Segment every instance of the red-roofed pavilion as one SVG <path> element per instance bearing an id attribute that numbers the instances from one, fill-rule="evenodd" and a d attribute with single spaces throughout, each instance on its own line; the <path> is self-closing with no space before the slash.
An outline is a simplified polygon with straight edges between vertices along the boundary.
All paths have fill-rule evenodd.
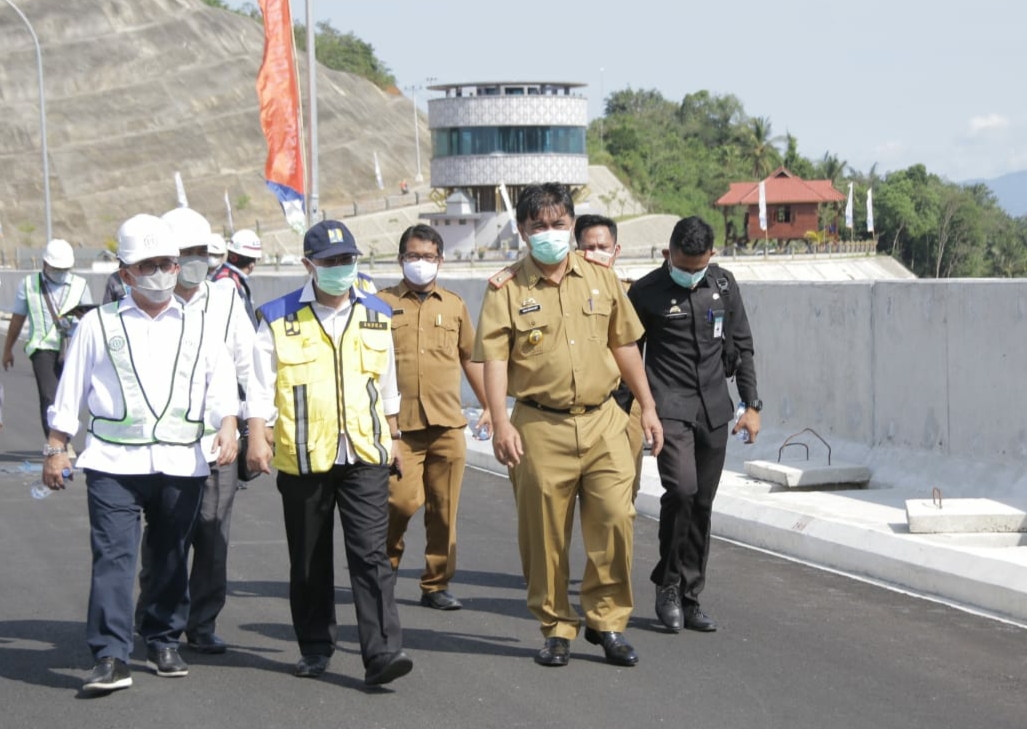
<path id="1" fill-rule="evenodd" d="M 746 232 L 750 241 L 766 238 L 785 241 L 803 239 L 807 232 L 819 230 L 819 208 L 820 204 L 844 201 L 846 196 L 834 188 L 830 180 L 803 180 L 783 167 L 779 167 L 764 180 L 766 196 L 768 230 L 764 234 L 759 225 L 759 182 L 731 182 L 729 191 L 716 201 L 716 205 L 726 208 L 741 205 L 747 206 L 746 221 Z"/>

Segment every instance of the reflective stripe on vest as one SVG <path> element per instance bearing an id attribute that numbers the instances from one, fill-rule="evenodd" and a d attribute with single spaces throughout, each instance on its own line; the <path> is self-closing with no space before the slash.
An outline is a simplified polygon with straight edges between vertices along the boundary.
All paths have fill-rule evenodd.
<path id="1" fill-rule="evenodd" d="M 121 420 L 103 418 L 91 413 L 90 432 L 102 441 L 124 445 L 151 445 L 157 443 L 180 445 L 190 445 L 200 441 L 204 428 L 203 420 L 188 420 L 192 379 L 196 370 L 204 331 L 204 316 L 202 312 L 185 310 L 168 400 L 158 412 L 150 402 L 138 378 L 129 342 L 121 316 L 118 312 L 119 302 L 113 302 L 99 308 L 99 317 L 107 351 L 118 377 L 126 413 Z"/>
<path id="2" fill-rule="evenodd" d="M 235 304 L 239 299 L 238 293 L 226 287 L 214 285 L 212 281 L 205 281 L 200 283 L 205 290 L 206 297 L 203 304 L 204 322 L 205 329 L 209 330 L 211 336 L 218 334 L 227 344 Z M 219 431 L 205 418 L 204 436 L 209 436 Z M 185 309 L 189 307 L 190 303 L 196 300 L 195 297 L 184 304 Z M 225 301 L 214 301 L 218 297 Z"/>
<path id="3" fill-rule="evenodd" d="M 41 282 L 44 274 L 34 274 L 26 277 L 26 298 L 29 310 L 30 328 L 29 338 L 24 347 L 25 352 L 30 356 L 37 350 L 42 349 L 57 351 L 61 349 L 60 333 L 50 316 Z M 86 289 L 86 282 L 84 278 L 70 274 L 67 280 L 68 292 L 62 302 L 54 301 L 54 307 L 60 317 L 79 305 Z M 48 283 L 52 295 L 57 286 Z"/>
<path id="4" fill-rule="evenodd" d="M 390 318 L 359 304 L 357 299 L 337 350 L 309 305 L 305 305 L 269 323 L 274 338 L 277 369 L 275 404 L 279 412 L 275 428 L 275 454 L 273 465 L 282 471 L 295 475 L 327 472 L 338 461 L 339 434 L 344 431 L 358 460 L 384 466 L 391 456 L 391 436 L 386 426 L 378 382 L 387 368 L 391 333 Z M 334 389 L 335 397 L 326 394 Z"/>

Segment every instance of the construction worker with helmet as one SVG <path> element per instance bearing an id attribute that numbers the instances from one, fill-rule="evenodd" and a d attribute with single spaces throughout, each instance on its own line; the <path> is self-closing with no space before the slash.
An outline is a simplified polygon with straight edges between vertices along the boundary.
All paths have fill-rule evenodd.
<path id="1" fill-rule="evenodd" d="M 70 244 L 63 239 L 54 239 L 46 245 L 41 271 L 26 275 L 19 284 L 4 347 L 3 364 L 5 371 L 14 365 L 13 348 L 27 319 L 29 331 L 24 350 L 32 363 L 39 397 L 41 422 L 45 438 L 49 433 L 46 412 L 53 401 L 63 369 L 63 353 L 69 341 L 84 307 L 92 305 L 91 294 L 84 278 L 71 272 L 75 262 L 74 252 Z"/>
<path id="2" fill-rule="evenodd" d="M 57 491 L 65 487 L 63 472 L 70 466 L 65 446 L 80 428 L 79 413 L 87 407 L 89 415 L 86 445 L 77 463 L 85 472 L 92 553 L 91 585 L 86 624 L 87 641 L 96 663 L 83 685 L 85 692 L 108 692 L 132 685 L 129 662 L 133 644 L 133 585 L 140 542 L 140 517 L 144 515 L 148 530 L 147 545 L 155 565 L 139 623 L 134 626 L 146 645 L 147 664 L 161 677 L 185 677 L 189 669 L 178 653 L 179 638 L 186 625 L 189 602 L 188 554 L 191 534 L 209 471 L 209 447 L 216 453 L 218 466 L 235 460 L 238 402 L 234 369 L 221 336 L 206 335 L 207 324 L 202 308 L 185 306 L 174 295 L 179 272 L 179 248 L 167 223 L 153 215 L 137 215 L 124 222 L 118 232 L 118 254 L 129 295 L 85 314 L 69 347 L 63 375 L 49 413 L 50 432 L 43 469 L 43 484 Z M 206 421 L 218 429 L 210 447 L 202 444 Z"/>
<path id="3" fill-rule="evenodd" d="M 216 270 L 224 263 L 227 252 L 227 244 L 225 239 L 220 233 L 212 233 L 207 243 L 208 257 L 208 277 L 212 277 Z"/>
<path id="4" fill-rule="evenodd" d="M 218 466 L 218 453 L 212 446 L 217 431 L 208 411 L 201 445 L 211 472 L 204 482 L 202 499 L 191 541 L 193 556 L 189 576 L 190 605 L 185 630 L 187 645 L 194 651 L 208 654 L 225 652 L 227 645 L 215 633 L 216 619 L 225 605 L 227 593 L 227 562 L 231 514 L 238 483 L 238 470 L 235 462 Z M 161 217 L 169 227 L 179 250 L 179 271 L 174 296 L 184 309 L 202 311 L 205 317 L 204 334 L 225 341 L 232 358 L 240 395 L 245 392 L 252 370 L 252 350 L 255 334 L 239 297 L 230 286 L 218 286 L 207 280 L 207 264 L 212 236 L 210 224 L 201 214 L 189 208 L 175 208 Z M 152 586 L 152 558 L 145 533 L 141 555 L 140 596 L 137 602 L 136 624 L 143 624 L 145 607 L 150 601 Z"/>
<path id="5" fill-rule="evenodd" d="M 226 244 L 227 252 L 227 259 L 211 276 L 212 281 L 230 280 L 234 283 L 243 301 L 254 328 L 258 325 L 251 293 L 247 280 L 262 256 L 262 248 L 259 236 L 252 229 L 240 229 L 233 234 Z"/>

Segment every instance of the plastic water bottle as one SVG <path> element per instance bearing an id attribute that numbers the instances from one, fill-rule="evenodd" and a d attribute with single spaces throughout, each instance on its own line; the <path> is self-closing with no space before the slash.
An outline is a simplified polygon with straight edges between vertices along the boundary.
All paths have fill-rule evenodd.
<path id="1" fill-rule="evenodd" d="M 55 491 L 43 483 L 41 478 L 32 483 L 30 487 L 30 493 L 34 499 L 41 500 L 50 496 Z M 67 481 L 73 480 L 73 474 L 70 469 L 66 468 L 62 470 L 62 477 Z"/>
<path id="2" fill-rule="evenodd" d="M 477 427 L 477 424 L 482 414 L 482 410 L 472 407 L 463 409 L 463 413 L 468 422 L 468 426 L 471 430 L 473 437 L 477 440 L 488 440 L 490 436 L 489 430 L 487 426 Z"/>
<path id="3" fill-rule="evenodd" d="M 736 433 L 736 437 L 743 443 L 748 443 L 750 440 L 750 431 L 746 428 L 742 428 Z M 739 402 L 738 406 L 735 413 L 735 421 L 737 424 L 738 421 L 747 410 L 746 406 L 744 402 Z"/>

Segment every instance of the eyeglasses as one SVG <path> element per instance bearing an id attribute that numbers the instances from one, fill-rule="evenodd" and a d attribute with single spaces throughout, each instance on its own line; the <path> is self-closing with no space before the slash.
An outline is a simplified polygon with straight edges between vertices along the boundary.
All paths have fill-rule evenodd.
<path id="1" fill-rule="evenodd" d="M 414 263 L 422 260 L 431 264 L 439 262 L 441 260 L 441 256 L 437 254 L 428 254 L 406 253 L 401 256 L 401 261 L 409 263 Z"/>
<path id="2" fill-rule="evenodd" d="M 147 276 L 153 275 L 159 270 L 165 273 L 171 272 L 177 267 L 178 263 L 177 259 L 169 258 L 162 258 L 164 259 L 154 260 L 150 259 L 134 264 L 135 269 L 140 275 Z"/>
<path id="3" fill-rule="evenodd" d="M 313 263 L 320 267 L 331 267 L 351 265 L 357 261 L 358 256 L 355 254 L 342 254 L 340 255 L 317 259 Z"/>

